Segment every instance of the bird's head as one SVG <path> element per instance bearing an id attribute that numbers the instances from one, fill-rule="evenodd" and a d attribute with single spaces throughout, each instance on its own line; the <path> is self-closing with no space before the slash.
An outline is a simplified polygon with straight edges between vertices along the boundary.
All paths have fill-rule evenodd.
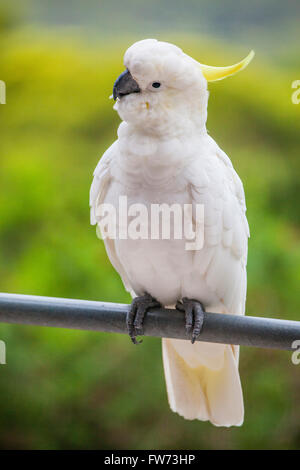
<path id="1" fill-rule="evenodd" d="M 124 63 L 126 69 L 117 79 L 113 88 L 113 97 L 116 102 L 114 107 L 120 115 L 121 119 L 148 132 L 156 132 L 165 133 L 170 129 L 184 129 L 193 125 L 202 128 L 205 124 L 207 116 L 207 103 L 208 99 L 207 82 L 222 79 L 244 68 L 250 61 L 254 55 L 253 51 L 240 63 L 227 67 L 212 67 L 201 64 L 187 55 L 175 45 L 153 39 L 145 39 L 134 44 L 125 52 Z"/>

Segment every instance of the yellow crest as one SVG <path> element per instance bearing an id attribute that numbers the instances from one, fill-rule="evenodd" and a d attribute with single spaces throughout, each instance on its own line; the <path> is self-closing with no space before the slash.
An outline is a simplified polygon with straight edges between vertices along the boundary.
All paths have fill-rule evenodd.
<path id="1" fill-rule="evenodd" d="M 251 52 L 240 62 L 230 66 L 222 67 L 218 67 L 201 64 L 200 65 L 203 75 L 207 81 L 214 81 L 221 80 L 230 76 L 242 70 L 250 63 L 253 58 L 255 54 L 252 49 Z"/>

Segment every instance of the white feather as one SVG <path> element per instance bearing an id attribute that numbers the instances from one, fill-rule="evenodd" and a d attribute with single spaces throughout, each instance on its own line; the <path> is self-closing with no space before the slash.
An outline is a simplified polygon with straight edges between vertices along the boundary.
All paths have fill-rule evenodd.
<path id="1" fill-rule="evenodd" d="M 227 156 L 207 133 L 205 125 L 208 95 L 206 82 L 195 62 L 174 46 L 153 40 L 146 40 L 133 45 L 125 54 L 125 64 L 139 84 L 141 92 L 124 97 L 116 103 L 115 107 L 124 121 L 119 128 L 118 139 L 103 156 L 96 168 L 90 194 L 91 214 L 91 223 L 97 223 L 97 207 L 104 202 L 112 204 L 117 208 L 119 196 L 127 196 L 128 204 L 143 203 L 150 211 L 151 204 L 192 204 L 195 210 L 197 204 L 204 204 L 204 245 L 202 249 L 194 252 L 185 250 L 185 240 L 106 240 L 105 245 L 111 262 L 121 276 L 126 288 L 135 296 L 148 292 L 166 306 L 173 305 L 183 297 L 197 299 L 202 302 L 208 312 L 243 314 L 245 309 L 247 244 L 249 229 L 245 214 L 245 198 L 242 184 Z M 243 401 L 238 369 L 238 347 L 197 342 L 193 346 L 189 341 L 169 340 L 163 341 L 163 359 L 169 400 L 172 410 L 189 419 L 209 420 L 217 426 L 241 425 L 243 419 Z M 149 90 L 149 83 L 160 80 L 163 85 L 161 92 L 153 93 Z"/>

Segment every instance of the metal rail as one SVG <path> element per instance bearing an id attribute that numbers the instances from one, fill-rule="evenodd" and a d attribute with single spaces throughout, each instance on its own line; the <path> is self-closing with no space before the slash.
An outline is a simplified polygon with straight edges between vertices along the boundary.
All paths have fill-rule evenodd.
<path id="1" fill-rule="evenodd" d="M 130 305 L 72 299 L 7 294 L 1 293 L 0 298 L 0 322 L 18 324 L 86 330 L 100 331 L 114 333 L 127 333 L 126 322 L 126 315 Z M 296 340 L 300 340 L 300 322 L 269 318 L 210 313 L 205 313 L 203 328 L 198 340 L 200 341 L 268 348 L 273 348 L 287 350 L 293 350 L 292 343 Z M 147 313 L 144 325 L 144 335 L 148 336 L 183 339 L 187 339 L 185 332 L 183 313 L 173 309 L 154 309 Z"/>

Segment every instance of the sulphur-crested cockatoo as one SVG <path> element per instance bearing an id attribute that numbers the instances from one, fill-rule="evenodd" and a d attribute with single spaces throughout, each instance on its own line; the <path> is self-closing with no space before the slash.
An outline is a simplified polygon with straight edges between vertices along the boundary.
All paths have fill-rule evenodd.
<path id="1" fill-rule="evenodd" d="M 244 412 L 242 391 L 238 369 L 238 347 L 234 346 L 196 341 L 202 327 L 203 311 L 241 315 L 245 312 L 247 244 L 249 234 L 243 186 L 228 157 L 208 134 L 206 128 L 208 96 L 207 82 L 220 80 L 243 69 L 253 57 L 253 51 L 242 61 L 230 67 L 215 67 L 203 65 L 190 57 L 175 45 L 147 38 L 134 44 L 125 53 L 124 62 L 126 69 L 115 82 L 113 89 L 114 106 L 122 120 L 118 130 L 118 138 L 104 154 L 96 168 L 90 194 L 91 222 L 98 225 L 102 231 L 100 206 L 104 204 L 120 209 L 120 198 L 125 196 L 128 207 L 140 203 L 150 210 L 151 205 L 159 204 L 202 205 L 204 209 L 204 223 L 195 225 L 195 230 L 203 230 L 203 245 L 201 249 L 186 249 L 186 240 L 158 237 L 128 237 L 118 231 L 113 235 L 103 236 L 108 256 L 133 298 L 127 321 L 130 338 L 136 343 L 136 336 L 142 333 L 143 318 L 149 308 L 157 306 L 175 306 L 185 312 L 187 334 L 192 340 L 163 339 L 163 361 L 170 408 L 187 419 L 209 420 L 216 426 L 242 425 Z M 117 229 L 121 229 L 120 217 L 112 219 Z"/>

